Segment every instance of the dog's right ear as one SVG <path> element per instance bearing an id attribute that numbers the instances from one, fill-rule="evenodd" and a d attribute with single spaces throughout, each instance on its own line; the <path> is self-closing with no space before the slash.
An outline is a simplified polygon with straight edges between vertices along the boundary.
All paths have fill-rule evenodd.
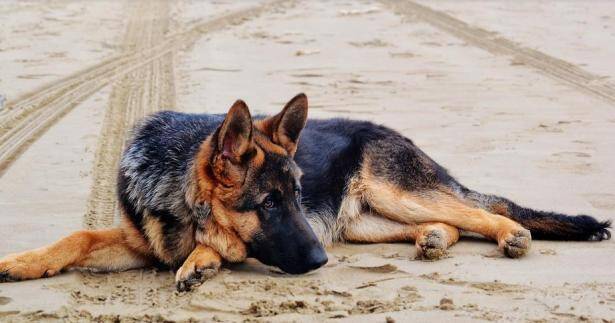
<path id="1" fill-rule="evenodd" d="M 252 136 L 253 132 L 253 125 L 251 115 L 245 102 L 238 100 L 231 107 L 219 129 L 215 138 L 215 153 L 213 159 L 213 172 L 215 177 L 225 186 L 233 186 L 242 185 L 245 179 L 246 171 L 248 167 L 245 155 L 251 153 L 255 150 L 254 143 Z"/>
<path id="2" fill-rule="evenodd" d="M 231 107 L 228 112 L 223 123 L 220 127 L 217 145 L 218 151 L 222 158 L 227 159 L 234 163 L 238 163 L 243 155 L 250 147 L 252 143 L 252 137 L 253 125 L 251 116 L 248 108 L 245 102 L 241 100 L 237 100 Z"/>
<path id="3" fill-rule="evenodd" d="M 215 189 L 219 187 L 226 188 L 234 188 L 243 185 L 250 162 L 253 158 L 246 158 L 257 152 L 253 138 L 253 125 L 251 116 L 246 103 L 238 99 L 230 108 L 225 118 L 212 135 L 202 142 L 195 160 L 196 172 L 196 190 L 195 201 L 211 203 Z"/>

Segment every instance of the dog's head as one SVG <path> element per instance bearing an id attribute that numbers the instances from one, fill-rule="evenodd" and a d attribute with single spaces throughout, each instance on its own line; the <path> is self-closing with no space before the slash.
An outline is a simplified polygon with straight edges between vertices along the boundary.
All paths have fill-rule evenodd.
<path id="1" fill-rule="evenodd" d="M 301 205 L 301 171 L 293 159 L 301 132 L 306 123 L 308 106 L 307 97 L 303 94 L 299 94 L 290 101 L 279 114 L 269 118 L 253 121 L 247 106 L 243 101 L 237 101 L 230 109 L 223 123 L 211 138 L 208 171 L 203 175 L 213 179 L 210 200 L 214 219 L 220 228 L 231 231 L 240 238 L 248 255 L 268 265 L 273 265 L 289 273 L 298 274 L 319 268 L 327 262 L 327 255 L 304 216 Z M 227 244 L 237 243 L 229 240 Z"/>

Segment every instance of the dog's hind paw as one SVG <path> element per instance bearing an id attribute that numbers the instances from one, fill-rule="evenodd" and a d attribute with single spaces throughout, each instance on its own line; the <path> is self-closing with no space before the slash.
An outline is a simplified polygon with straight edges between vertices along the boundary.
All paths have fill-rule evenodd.
<path id="1" fill-rule="evenodd" d="M 446 233 L 442 230 L 434 229 L 429 231 L 417 239 L 416 243 L 417 251 L 417 257 L 424 260 L 437 260 L 447 256 L 448 252 L 447 251 L 448 244 L 447 242 Z"/>
<path id="2" fill-rule="evenodd" d="M 511 258 L 518 258 L 525 255 L 529 251 L 531 243 L 531 235 L 529 230 L 524 229 L 520 229 L 515 231 L 508 234 L 500 245 L 503 250 L 505 255 Z"/>

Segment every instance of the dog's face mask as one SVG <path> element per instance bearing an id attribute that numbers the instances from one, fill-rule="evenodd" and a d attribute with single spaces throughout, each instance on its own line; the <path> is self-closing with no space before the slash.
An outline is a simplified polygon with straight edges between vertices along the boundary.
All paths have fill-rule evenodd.
<path id="1" fill-rule="evenodd" d="M 216 135 L 217 152 L 214 156 L 212 169 L 219 183 L 212 206 L 216 217 L 227 223 L 238 235 L 245 244 L 248 255 L 257 259 L 265 264 L 275 266 L 288 273 L 299 274 L 319 268 L 327 262 L 327 255 L 307 221 L 301 207 L 301 171 L 292 158 L 296 151 L 300 133 L 307 121 L 307 98 L 301 94 L 292 99 L 278 115 L 253 123 L 248 110 L 243 102 L 237 103 L 232 107 Z"/>
<path id="2" fill-rule="evenodd" d="M 300 202 L 301 197 L 300 170 L 293 161 L 288 158 L 273 155 L 266 157 L 265 166 L 259 178 L 259 192 L 254 195 L 254 205 L 261 224 L 261 232 L 255 235 L 249 243 L 249 254 L 266 264 L 276 266 L 286 272 L 296 274 L 304 273 L 322 266 L 328 261 L 325 251 L 307 222 L 302 210 Z"/>

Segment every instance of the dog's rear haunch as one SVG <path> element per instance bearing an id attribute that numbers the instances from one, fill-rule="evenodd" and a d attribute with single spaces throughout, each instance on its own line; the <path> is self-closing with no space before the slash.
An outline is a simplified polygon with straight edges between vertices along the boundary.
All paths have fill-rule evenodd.
<path id="1" fill-rule="evenodd" d="M 298 274 L 319 268 L 328 261 L 323 246 L 336 242 L 373 242 L 414 241 L 420 256 L 430 259 L 440 258 L 459 237 L 459 229 L 475 232 L 495 241 L 507 256 L 515 258 L 528 253 L 532 237 L 559 240 L 601 240 L 610 238 L 610 222 L 599 222 L 587 215 L 572 216 L 523 208 L 504 198 L 477 193 L 460 184 L 409 140 L 393 130 L 373 123 L 341 119 L 307 120 L 308 101 L 301 93 L 291 100 L 280 113 L 272 117 L 252 117 L 245 103 L 237 100 L 226 115 L 190 114 L 161 112 L 147 118 L 136 127 L 121 161 L 118 180 L 118 196 L 122 212 L 122 223 L 118 228 L 77 232 L 47 247 L 8 256 L 0 260 L 0 280 L 9 281 L 52 276 L 66 269 L 78 267 L 102 270 L 123 270 L 153 265 L 177 268 L 176 280 L 179 290 L 185 290 L 216 273 L 223 261 L 236 262 L 252 257 L 289 273 Z"/>

